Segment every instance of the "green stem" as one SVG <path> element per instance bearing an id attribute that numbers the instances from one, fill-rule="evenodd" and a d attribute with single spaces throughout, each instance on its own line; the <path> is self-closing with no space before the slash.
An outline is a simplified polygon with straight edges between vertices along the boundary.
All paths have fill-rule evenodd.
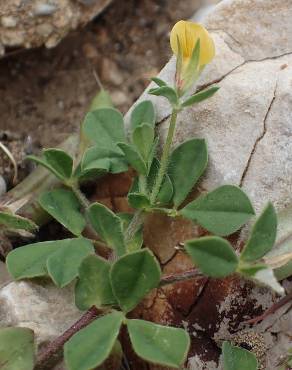
<path id="1" fill-rule="evenodd" d="M 164 285 L 174 284 L 180 282 L 185 281 L 196 278 L 200 277 L 201 279 L 203 276 L 203 274 L 197 269 L 195 268 L 193 269 L 168 275 L 163 276 L 160 281 L 159 287 L 166 286 Z"/>
<path id="2" fill-rule="evenodd" d="M 145 175 L 140 175 L 139 178 L 139 184 L 141 188 L 142 193 L 146 195 L 147 195 L 148 191 L 147 186 L 147 179 Z"/>
<path id="3" fill-rule="evenodd" d="M 145 215 L 144 211 L 140 210 L 139 210 L 135 212 L 133 217 L 126 231 L 124 237 L 126 246 L 131 240 L 132 240 L 136 233 L 139 229 L 143 223 L 145 216 Z"/>
<path id="4" fill-rule="evenodd" d="M 167 170 L 169 160 L 169 156 L 174 134 L 175 133 L 175 129 L 177 118 L 178 111 L 174 108 L 171 115 L 171 118 L 167 136 L 162 155 L 161 160 L 160 166 L 154 186 L 152 192 L 150 196 L 150 201 L 152 205 L 155 202 L 163 181 L 165 175 Z M 126 244 L 131 241 L 135 234 L 139 229 L 143 223 L 145 215 L 145 212 L 140 210 L 136 211 L 131 222 L 128 227 L 125 234 L 125 240 Z M 140 175 L 140 184 L 142 185 L 142 189 L 144 192 L 145 181 L 146 183 L 146 178 L 142 179 Z"/>
<path id="5" fill-rule="evenodd" d="M 171 115 L 171 118 L 167 136 L 166 141 L 164 146 L 159 169 L 155 183 L 151 194 L 150 199 L 151 204 L 154 204 L 156 200 L 157 196 L 159 192 L 165 176 L 169 162 L 169 159 L 170 151 L 175 131 L 176 124 L 178 111 L 174 108 Z"/>
<path id="6" fill-rule="evenodd" d="M 84 209 L 87 209 L 90 205 L 90 203 L 86 197 L 81 191 L 78 186 L 74 185 L 70 186 L 73 192 L 82 205 Z"/>
<path id="7" fill-rule="evenodd" d="M 78 185 L 75 184 L 70 186 L 70 187 L 72 191 L 80 202 L 83 208 L 84 214 L 87 224 L 86 228 L 89 233 L 91 234 L 94 239 L 90 240 L 94 243 L 97 253 L 103 256 L 107 255 L 110 249 L 106 244 L 102 242 L 100 237 L 98 234 L 91 225 L 86 211 L 90 205 L 90 203 L 86 197 L 81 191 L 78 186 Z"/>

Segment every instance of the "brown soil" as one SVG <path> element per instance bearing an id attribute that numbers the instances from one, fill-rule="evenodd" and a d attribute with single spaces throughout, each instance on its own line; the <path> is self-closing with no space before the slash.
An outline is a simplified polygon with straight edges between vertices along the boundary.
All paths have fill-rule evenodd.
<path id="1" fill-rule="evenodd" d="M 54 146 L 61 141 L 73 130 L 77 130 L 91 99 L 96 93 L 98 88 L 92 72 L 97 71 L 104 85 L 110 92 L 116 106 L 125 112 L 138 97 L 149 82 L 149 77 L 156 75 L 168 59 L 170 55 L 168 40 L 168 34 L 174 22 L 182 18 L 189 18 L 200 5 L 201 0 L 135 0 L 121 1 L 115 0 L 102 15 L 84 29 L 72 34 L 54 49 L 48 50 L 44 48 L 28 51 L 17 52 L 0 61 L 0 107 L 1 117 L 0 130 L 8 130 L 25 136 L 29 135 L 42 146 Z"/>

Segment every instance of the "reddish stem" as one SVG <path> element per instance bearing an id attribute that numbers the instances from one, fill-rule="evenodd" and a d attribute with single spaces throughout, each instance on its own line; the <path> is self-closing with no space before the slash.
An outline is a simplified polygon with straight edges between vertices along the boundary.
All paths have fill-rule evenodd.
<path id="1" fill-rule="evenodd" d="M 167 275 L 161 278 L 160 285 L 159 284 L 160 287 L 166 285 L 176 283 L 182 281 L 187 280 L 198 277 L 202 277 L 203 276 L 201 272 L 197 269 L 193 269 L 178 273 Z"/>
<path id="2" fill-rule="evenodd" d="M 76 333 L 80 330 L 88 325 L 95 319 L 103 313 L 103 311 L 99 310 L 93 305 L 84 315 L 67 330 L 60 336 L 51 342 L 40 354 L 34 369 L 37 370 L 41 370 L 45 369 L 49 366 L 55 361 L 59 360 L 59 353 L 62 348 L 67 341 Z M 159 286 L 162 286 L 175 283 L 182 281 L 191 279 L 196 277 L 200 277 L 203 275 L 196 269 L 192 269 L 185 272 L 167 275 L 162 278 Z"/>
<path id="3" fill-rule="evenodd" d="M 274 304 L 261 315 L 249 320 L 248 320 L 243 323 L 250 324 L 256 324 L 261 321 L 263 320 L 270 315 L 274 313 L 279 309 L 285 305 L 289 302 L 292 301 L 292 290 L 291 292 Z"/>
<path id="4" fill-rule="evenodd" d="M 35 366 L 35 370 L 39 370 L 44 369 L 48 366 L 48 364 L 55 360 L 58 360 L 60 350 L 67 341 L 77 332 L 88 325 L 100 315 L 103 312 L 99 310 L 93 305 L 84 315 L 67 330 L 60 336 L 51 342 L 40 354 L 38 358 L 37 362 Z"/>

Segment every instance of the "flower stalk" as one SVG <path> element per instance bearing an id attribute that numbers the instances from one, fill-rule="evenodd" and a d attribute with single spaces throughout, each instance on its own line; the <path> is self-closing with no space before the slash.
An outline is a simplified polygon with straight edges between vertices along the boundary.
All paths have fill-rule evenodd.
<path id="1" fill-rule="evenodd" d="M 150 199 L 151 204 L 154 204 L 164 179 L 167 169 L 169 163 L 169 159 L 170 151 L 175 131 L 178 112 L 179 111 L 175 108 L 174 108 L 171 115 L 171 118 L 168 130 L 166 141 L 164 146 L 159 169 L 155 183 L 151 194 Z"/>

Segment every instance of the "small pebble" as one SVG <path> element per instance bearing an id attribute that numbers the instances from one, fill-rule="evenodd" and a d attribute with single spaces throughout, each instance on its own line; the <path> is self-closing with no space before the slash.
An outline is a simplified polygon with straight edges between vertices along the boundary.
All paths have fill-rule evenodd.
<path id="1" fill-rule="evenodd" d="M 7 189 L 6 181 L 4 180 L 3 176 L 0 175 L 0 196 L 1 196 L 6 193 Z"/>
<path id="2" fill-rule="evenodd" d="M 123 82 L 123 77 L 120 71 L 115 62 L 107 58 L 102 59 L 101 73 L 101 77 L 103 81 L 109 82 L 116 86 L 120 86 Z"/>
<path id="3" fill-rule="evenodd" d="M 12 28 L 16 27 L 17 23 L 18 23 L 18 19 L 16 17 L 10 16 L 3 16 L 1 19 L 1 23 L 3 27 L 8 28 Z"/>
<path id="4" fill-rule="evenodd" d="M 114 105 L 119 106 L 121 106 L 127 103 L 128 99 L 127 95 L 123 92 L 119 90 L 118 90 L 111 93 L 111 97 L 114 104 Z"/>
<path id="5" fill-rule="evenodd" d="M 0 56 L 3 56 L 5 54 L 5 50 L 4 46 L 0 43 Z"/>
<path id="6" fill-rule="evenodd" d="M 58 8 L 57 7 L 56 5 L 44 3 L 40 3 L 42 4 L 37 4 L 34 10 L 34 14 L 37 16 L 47 16 L 51 15 L 55 12 L 56 12 Z"/>
<path id="7" fill-rule="evenodd" d="M 84 54 L 87 59 L 94 59 L 98 58 L 98 53 L 96 48 L 90 43 L 85 43 L 82 48 Z"/>
<path id="8" fill-rule="evenodd" d="M 38 25 L 36 28 L 36 32 L 40 35 L 44 37 L 48 37 L 52 32 L 53 30 L 53 26 L 51 24 L 47 23 L 45 23 Z"/>

